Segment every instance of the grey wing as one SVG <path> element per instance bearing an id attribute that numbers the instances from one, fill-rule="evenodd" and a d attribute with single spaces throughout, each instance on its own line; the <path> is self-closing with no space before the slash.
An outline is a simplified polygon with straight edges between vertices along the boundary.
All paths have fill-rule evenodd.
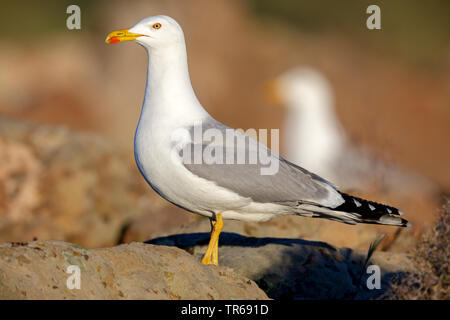
<path id="1" fill-rule="evenodd" d="M 276 203 L 293 205 L 303 203 L 316 204 L 333 208 L 341 204 L 343 200 L 340 194 L 331 183 L 308 171 L 287 161 L 257 141 L 219 123 L 213 124 L 215 128 L 223 132 L 227 129 L 233 130 L 235 139 L 232 145 L 228 141 L 217 139 L 212 143 L 190 143 L 186 145 L 184 150 L 201 150 L 202 162 L 195 162 L 191 152 L 189 157 L 182 157 L 184 166 L 192 173 L 204 179 L 209 180 L 244 197 L 251 198 L 254 202 L 269 203 Z M 220 155 L 212 160 L 204 161 L 207 154 Z M 239 161 L 238 154 L 244 155 L 245 162 Z M 226 161 L 228 155 L 232 160 L 232 164 Z M 271 174 L 262 174 L 267 171 Z M 245 143 L 239 143 L 244 139 Z M 250 160 L 256 158 L 256 161 Z"/>

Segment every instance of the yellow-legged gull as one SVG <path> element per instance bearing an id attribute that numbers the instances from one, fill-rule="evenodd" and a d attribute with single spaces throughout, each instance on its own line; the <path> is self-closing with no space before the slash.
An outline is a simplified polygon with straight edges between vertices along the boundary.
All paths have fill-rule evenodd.
<path id="1" fill-rule="evenodd" d="M 212 222 L 211 240 L 201 263 L 218 265 L 218 242 L 224 219 L 234 219 L 248 221 L 264 221 L 280 215 L 289 214 L 330 219 L 349 224 L 370 223 L 407 226 L 408 222 L 398 217 L 400 213 L 397 209 L 347 195 L 340 192 L 329 182 L 310 172 L 289 162 L 255 140 L 214 120 L 200 104 L 192 88 L 188 71 L 186 47 L 183 31 L 175 20 L 167 16 L 160 15 L 144 19 L 131 28 L 110 33 L 105 42 L 112 43 L 134 40 L 146 49 L 149 57 L 146 89 L 142 110 L 135 135 L 135 157 L 138 168 L 151 187 L 163 197 L 178 206 L 195 213 L 209 217 Z"/>

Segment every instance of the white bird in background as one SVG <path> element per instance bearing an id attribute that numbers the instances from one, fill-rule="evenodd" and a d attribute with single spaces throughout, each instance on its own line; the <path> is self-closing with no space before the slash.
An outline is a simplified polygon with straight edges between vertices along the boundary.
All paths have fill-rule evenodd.
<path id="1" fill-rule="evenodd" d="M 375 185 L 380 188 L 408 194 L 437 189 L 432 183 L 419 175 L 408 172 L 392 164 L 387 163 L 373 156 L 363 147 L 352 144 L 341 125 L 336 113 L 333 89 L 326 77 L 318 71 L 310 67 L 295 67 L 285 72 L 269 83 L 267 94 L 269 99 L 276 104 L 282 104 L 286 109 L 283 146 L 287 157 L 295 163 L 331 181 L 344 190 L 360 190 L 366 187 Z"/>
<path id="2" fill-rule="evenodd" d="M 142 109 L 135 137 L 135 157 L 138 168 L 151 187 L 167 200 L 187 210 L 210 218 L 212 227 L 211 238 L 206 252 L 202 260 L 204 264 L 218 264 L 218 242 L 224 219 L 232 219 L 248 221 L 265 221 L 277 216 L 288 214 L 329 219 L 349 224 L 368 223 L 407 226 L 409 222 L 397 216 L 401 213 L 395 208 L 358 198 L 339 192 L 332 184 L 316 175 L 287 161 L 255 140 L 214 120 L 201 105 L 192 89 L 188 69 L 185 41 L 182 29 L 174 19 L 161 15 L 144 19 L 131 28 L 110 33 L 106 40 L 107 44 L 134 40 L 146 49 L 149 57 L 146 90 Z M 202 136 L 197 140 L 195 136 L 198 129 L 208 133 L 222 134 L 222 138 L 231 132 L 232 141 Z M 268 163 L 260 158 L 261 153 L 267 155 L 270 163 L 277 163 L 278 169 L 271 174 L 262 174 Z M 228 159 L 234 160 L 242 154 L 248 159 L 258 159 L 258 163 L 236 162 L 228 163 Z M 222 153 L 227 162 L 210 162 L 211 146 L 215 155 Z M 183 155 L 194 149 L 194 163 Z M 195 160 L 195 156 L 201 156 L 200 161 Z"/>

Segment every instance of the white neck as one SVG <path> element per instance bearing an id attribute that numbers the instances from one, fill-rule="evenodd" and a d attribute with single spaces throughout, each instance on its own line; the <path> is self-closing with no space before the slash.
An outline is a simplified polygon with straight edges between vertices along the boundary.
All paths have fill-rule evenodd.
<path id="1" fill-rule="evenodd" d="M 173 124 L 189 123 L 203 118 L 208 114 L 203 108 L 199 102 L 193 90 L 191 83 L 188 69 L 186 49 L 184 42 L 175 44 L 171 48 L 147 49 L 149 59 L 148 64 L 147 79 L 145 95 L 139 124 L 156 121 L 163 119 L 170 119 Z"/>

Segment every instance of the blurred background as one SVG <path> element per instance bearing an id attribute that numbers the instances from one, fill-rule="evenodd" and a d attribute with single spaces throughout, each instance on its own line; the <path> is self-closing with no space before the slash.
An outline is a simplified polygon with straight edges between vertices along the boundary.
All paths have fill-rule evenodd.
<path id="1" fill-rule="evenodd" d="M 337 118 L 351 141 L 369 150 L 376 157 L 427 179 L 434 185 L 433 191 L 406 195 L 398 190 L 364 189 L 353 192 L 399 207 L 413 223 L 411 230 L 401 231 L 375 226 L 349 226 L 300 218 L 262 224 L 246 224 L 242 232 L 251 235 L 292 236 L 331 242 L 336 245 L 365 248 L 378 232 L 389 232 L 384 250 L 407 251 L 414 239 L 432 224 L 442 198 L 450 189 L 450 1 L 330 1 L 263 0 L 123 1 L 36 1 L 3 2 L 0 17 L 1 34 L 0 48 L 0 241 L 28 241 L 34 238 L 67 240 L 89 247 L 104 246 L 135 240 L 140 241 L 168 232 L 179 226 L 197 223 L 199 218 L 162 201 L 140 177 L 133 158 L 133 135 L 138 119 L 144 92 L 147 60 L 145 50 L 134 44 L 105 45 L 104 40 L 109 32 L 130 27 L 143 18 L 158 14 L 173 16 L 184 29 L 192 83 L 200 101 L 212 116 L 226 125 L 237 128 L 279 128 L 282 142 L 286 134 L 283 130 L 287 110 L 265 98 L 265 84 L 294 66 L 308 66 L 320 71 L 329 81 L 334 94 Z M 81 30 L 68 30 L 66 7 L 75 3 L 81 7 Z M 372 3 L 381 7 L 381 30 L 368 30 L 366 9 Z"/>

